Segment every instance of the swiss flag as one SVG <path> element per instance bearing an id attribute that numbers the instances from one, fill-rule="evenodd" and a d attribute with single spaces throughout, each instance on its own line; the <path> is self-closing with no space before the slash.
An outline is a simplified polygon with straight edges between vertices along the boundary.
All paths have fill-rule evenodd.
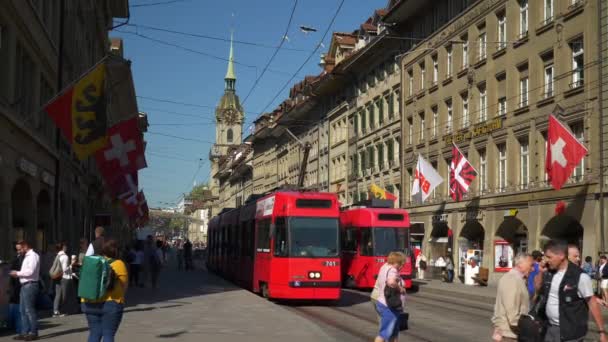
<path id="1" fill-rule="evenodd" d="M 141 218 L 143 219 L 147 212 L 147 202 L 143 193 L 144 192 L 139 191 L 134 197 L 126 197 L 121 201 L 124 208 L 130 218 L 136 219 Z"/>
<path id="2" fill-rule="evenodd" d="M 133 173 L 147 166 L 144 154 L 143 139 L 138 126 L 137 117 L 123 121 L 111 127 L 108 131 L 108 141 L 105 148 L 95 153 L 96 162 L 101 174 L 107 182 L 111 182 L 116 178 L 126 174 Z"/>
<path id="3" fill-rule="evenodd" d="M 136 171 L 135 173 L 125 174 L 119 176 L 115 178 L 111 181 L 106 180 L 106 184 L 114 198 L 122 201 L 126 201 L 131 204 L 135 204 L 138 193 L 138 175 Z"/>
<path id="4" fill-rule="evenodd" d="M 547 137 L 547 148 L 545 168 L 550 182 L 554 189 L 559 190 L 571 175 L 574 169 L 581 161 L 588 151 L 586 147 L 581 143 L 577 139 L 571 132 L 552 115 L 550 115 Z"/>

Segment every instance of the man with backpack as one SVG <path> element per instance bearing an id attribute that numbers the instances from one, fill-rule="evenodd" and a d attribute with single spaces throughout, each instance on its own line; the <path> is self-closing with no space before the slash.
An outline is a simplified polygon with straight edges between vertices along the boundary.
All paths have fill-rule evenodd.
<path id="1" fill-rule="evenodd" d="M 591 278 L 577 265 L 568 260 L 568 243 L 552 240 L 545 247 L 545 256 L 549 270 L 543 274 L 542 286 L 539 292 L 539 313 L 544 315 L 548 324 L 544 342 L 583 341 L 588 331 L 588 321 L 590 312 L 599 330 L 600 336 L 599 342 L 607 342 L 602 315 L 598 301 L 594 297 Z"/>
<path id="2" fill-rule="evenodd" d="M 21 240 L 18 244 L 22 246 L 25 254 L 21 267 L 19 271 L 11 271 L 10 276 L 14 278 L 18 278 L 21 286 L 20 293 L 20 301 L 21 321 L 22 325 L 21 334 L 13 339 L 18 340 L 32 341 L 38 339 L 38 327 L 36 305 L 36 299 L 38 295 L 40 287 L 40 257 L 30 246 L 28 242 Z"/>

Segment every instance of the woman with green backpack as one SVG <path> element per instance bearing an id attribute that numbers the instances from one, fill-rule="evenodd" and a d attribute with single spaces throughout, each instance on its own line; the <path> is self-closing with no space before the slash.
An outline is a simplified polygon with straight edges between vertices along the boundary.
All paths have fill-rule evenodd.
<path id="1" fill-rule="evenodd" d="M 103 338 L 103 342 L 112 342 L 121 322 L 124 309 L 125 295 L 128 285 L 128 273 L 127 268 L 123 261 L 118 259 L 119 254 L 117 242 L 111 239 L 104 242 L 102 250 L 102 256 L 95 255 L 85 257 L 81 273 L 81 280 L 79 286 L 79 295 L 82 299 L 82 311 L 86 316 L 90 332 L 88 342 L 99 342 Z"/>

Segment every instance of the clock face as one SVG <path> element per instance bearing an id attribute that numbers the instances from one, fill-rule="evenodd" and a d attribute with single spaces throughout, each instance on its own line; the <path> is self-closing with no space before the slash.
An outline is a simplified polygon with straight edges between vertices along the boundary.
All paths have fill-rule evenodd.
<path id="1" fill-rule="evenodd" d="M 235 110 L 231 109 L 229 109 L 225 111 L 225 115 L 226 121 L 228 124 L 233 124 L 237 123 L 238 118 L 238 114 Z"/>

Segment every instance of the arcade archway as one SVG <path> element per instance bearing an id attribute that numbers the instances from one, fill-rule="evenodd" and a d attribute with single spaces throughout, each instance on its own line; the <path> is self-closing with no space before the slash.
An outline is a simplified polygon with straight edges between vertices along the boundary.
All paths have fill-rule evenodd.
<path id="1" fill-rule="evenodd" d="M 520 220 L 512 216 L 510 217 L 505 217 L 503 221 L 497 229 L 494 244 L 494 267 L 495 271 L 499 271 L 505 272 L 512 268 L 514 256 L 520 253 L 528 252 L 529 240 L 528 230 L 525 224 Z"/>
<path id="2" fill-rule="evenodd" d="M 15 241 L 32 238 L 32 233 L 34 222 L 34 204 L 32 198 L 33 198 L 29 184 L 23 179 L 19 179 L 12 188 L 11 195 L 12 220 L 11 224 L 12 230 L 12 241 Z"/>
<path id="3" fill-rule="evenodd" d="M 484 257 L 484 250 L 485 228 L 476 220 L 470 220 L 466 222 L 459 235 L 458 241 L 459 249 L 459 276 L 464 276 L 467 265 L 473 258 L 477 265 L 481 265 Z"/>
<path id="4" fill-rule="evenodd" d="M 583 242 L 584 229 L 578 220 L 571 216 L 563 214 L 552 217 L 545 225 L 542 231 L 543 243 L 551 239 L 557 239 L 566 241 L 571 244 L 577 244 L 582 250 Z"/>
<path id="5" fill-rule="evenodd" d="M 38 194 L 37 201 L 37 223 L 35 239 L 35 245 L 37 250 L 41 251 L 45 250 L 48 245 L 52 236 L 52 211 L 51 198 L 47 190 L 43 190 Z"/>

